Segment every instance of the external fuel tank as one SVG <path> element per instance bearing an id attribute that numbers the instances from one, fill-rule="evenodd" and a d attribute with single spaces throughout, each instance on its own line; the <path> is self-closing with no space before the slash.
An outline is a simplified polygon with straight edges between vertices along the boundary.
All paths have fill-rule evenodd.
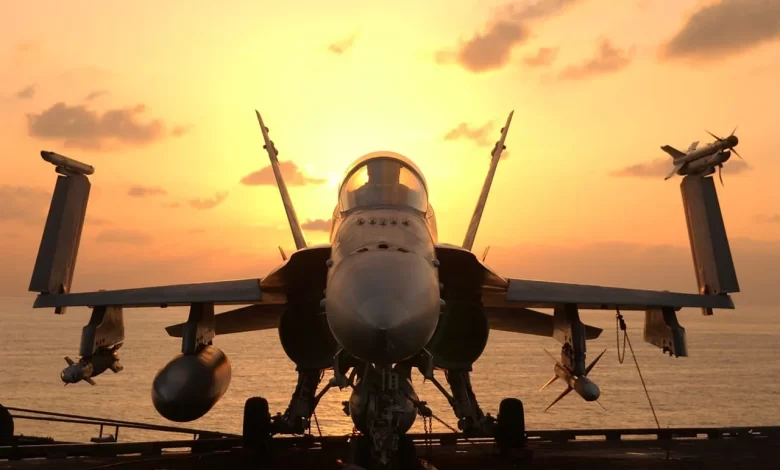
<path id="1" fill-rule="evenodd" d="M 218 348 L 211 346 L 206 346 L 196 354 L 180 355 L 173 359 L 157 373 L 153 381 L 152 392 L 152 400 L 156 409 L 163 417 L 176 422 L 185 422 L 192 421 L 201 417 L 207 413 L 227 391 L 231 378 L 231 365 L 226 355 Z"/>

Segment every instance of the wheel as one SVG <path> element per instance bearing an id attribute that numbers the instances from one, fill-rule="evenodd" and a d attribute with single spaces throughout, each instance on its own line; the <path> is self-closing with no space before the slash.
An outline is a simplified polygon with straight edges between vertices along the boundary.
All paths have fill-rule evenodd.
<path id="1" fill-rule="evenodd" d="M 271 424 L 268 401 L 261 397 L 251 397 L 245 401 L 243 420 L 243 447 L 254 451 L 258 457 L 267 456 L 270 444 L 271 436 Z"/>
<path id="2" fill-rule="evenodd" d="M 512 449 L 524 447 L 526 439 L 525 429 L 524 410 L 523 404 L 519 399 L 513 398 L 507 398 L 501 401 L 498 414 L 495 435 L 495 440 L 501 454 L 506 456 Z"/>
<path id="3" fill-rule="evenodd" d="M 9 444 L 13 441 L 14 431 L 14 423 L 13 419 L 11 415 L 6 408 L 0 405 L 0 445 L 4 445 Z"/>

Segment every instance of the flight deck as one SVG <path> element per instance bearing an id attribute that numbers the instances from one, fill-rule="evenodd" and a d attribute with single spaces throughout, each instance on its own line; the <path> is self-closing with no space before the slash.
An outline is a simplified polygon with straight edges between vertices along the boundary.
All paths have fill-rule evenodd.
<path id="1" fill-rule="evenodd" d="M 570 467 L 581 469 L 723 469 L 747 468 L 759 470 L 777 468 L 776 452 L 780 443 L 780 425 L 772 427 L 550 430 L 526 431 L 526 445 L 502 456 L 491 438 L 466 438 L 460 433 L 412 434 L 420 469 L 548 469 Z M 12 410 L 16 419 L 39 419 L 99 427 L 99 434 L 89 443 L 57 442 L 49 438 L 16 436 L 0 445 L 0 469 L 43 469 L 76 470 L 118 468 L 153 470 L 193 469 L 357 469 L 349 464 L 351 452 L 350 436 L 325 436 L 275 437 L 263 457 L 258 459 L 255 451 L 242 447 L 242 436 L 202 430 L 82 417 L 46 412 L 40 415 Z M 120 428 L 132 428 L 179 434 L 188 438 L 139 442 L 118 442 Z"/>

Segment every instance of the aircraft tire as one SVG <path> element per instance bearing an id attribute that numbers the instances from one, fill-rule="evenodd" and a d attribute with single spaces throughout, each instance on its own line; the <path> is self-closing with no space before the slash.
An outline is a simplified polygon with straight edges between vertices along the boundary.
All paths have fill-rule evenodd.
<path id="1" fill-rule="evenodd" d="M 14 423 L 13 418 L 6 408 L 0 405 L 0 445 L 4 445 L 12 443 L 14 434 Z"/>
<path id="2" fill-rule="evenodd" d="M 268 403 L 267 400 L 261 397 L 252 397 L 246 400 L 244 409 L 242 434 L 244 447 L 255 452 L 257 457 L 267 456 L 269 452 L 271 440 L 271 423 Z"/>
<path id="3" fill-rule="evenodd" d="M 521 400 L 514 398 L 505 398 L 500 403 L 495 434 L 495 441 L 501 455 L 508 455 L 512 449 L 520 448 L 524 447 L 526 439 L 525 429 L 524 410 L 523 404 Z"/>

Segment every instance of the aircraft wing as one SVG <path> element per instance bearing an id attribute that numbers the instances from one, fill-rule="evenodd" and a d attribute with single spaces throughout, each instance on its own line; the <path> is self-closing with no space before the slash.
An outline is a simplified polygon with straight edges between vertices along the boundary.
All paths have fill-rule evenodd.
<path id="1" fill-rule="evenodd" d="M 547 337 L 552 337 L 554 332 L 554 319 L 552 315 L 524 308 L 500 307 L 485 307 L 484 311 L 487 317 L 491 330 L 496 330 L 540 336 Z M 593 339 L 598 338 L 603 330 L 600 328 L 588 325 L 584 325 L 585 329 L 585 339 Z"/>
<path id="2" fill-rule="evenodd" d="M 220 335 L 277 328 L 282 314 L 286 304 L 256 304 L 232 310 L 218 314 L 214 316 L 214 326 L 216 335 Z M 173 337 L 182 337 L 183 332 L 184 322 L 166 327 L 167 334 Z"/>
<path id="3" fill-rule="evenodd" d="M 501 287 L 487 286 L 483 289 L 483 303 L 484 307 L 553 308 L 566 304 L 573 304 L 584 310 L 638 310 L 642 311 L 655 308 L 669 307 L 677 309 L 689 307 L 733 309 L 734 305 L 729 295 L 707 295 L 623 288 L 517 279 L 507 279 L 506 285 Z"/>
<path id="4" fill-rule="evenodd" d="M 261 286 L 261 279 L 247 279 L 224 281 L 149 287 L 115 290 L 104 290 L 93 292 L 53 294 L 43 293 L 38 295 L 34 303 L 34 308 L 90 306 L 153 307 L 182 306 L 197 303 L 213 303 L 217 305 L 260 303 L 264 301 Z"/>

